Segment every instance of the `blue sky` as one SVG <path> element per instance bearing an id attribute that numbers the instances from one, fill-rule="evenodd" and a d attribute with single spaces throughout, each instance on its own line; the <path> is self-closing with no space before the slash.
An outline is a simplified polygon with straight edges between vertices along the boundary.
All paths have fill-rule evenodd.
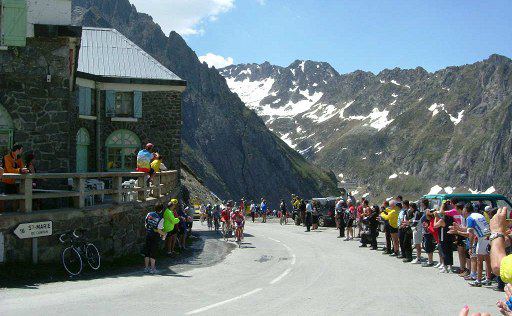
<path id="1" fill-rule="evenodd" d="M 273 64 L 287 66 L 296 59 L 308 59 L 328 62 L 342 74 L 359 69 L 377 72 L 385 68 L 413 68 L 420 65 L 430 71 L 437 70 L 452 65 L 460 65 L 482 60 L 494 52 L 512 58 L 512 0 L 486 1 L 463 0 L 395 1 L 376 0 L 372 1 L 354 0 L 350 1 L 318 0 L 131 0 L 139 10 L 153 15 L 156 22 L 160 24 L 166 33 L 173 29 L 184 35 L 187 42 L 203 60 L 219 65 L 268 61 Z"/>

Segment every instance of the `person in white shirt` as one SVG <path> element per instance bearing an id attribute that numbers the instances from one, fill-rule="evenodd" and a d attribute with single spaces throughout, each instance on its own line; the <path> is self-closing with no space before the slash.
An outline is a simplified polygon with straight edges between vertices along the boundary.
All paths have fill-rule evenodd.
<path id="1" fill-rule="evenodd" d="M 312 219 L 313 206 L 311 201 L 306 201 L 306 217 L 305 221 L 307 230 L 305 231 L 307 232 L 311 231 L 310 230 Z"/>

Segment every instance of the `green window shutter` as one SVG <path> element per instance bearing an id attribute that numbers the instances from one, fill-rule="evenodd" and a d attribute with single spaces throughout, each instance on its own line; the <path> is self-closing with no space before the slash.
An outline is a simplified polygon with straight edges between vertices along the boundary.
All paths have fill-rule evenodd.
<path id="1" fill-rule="evenodd" d="M 27 17 L 27 9 L 26 0 L 1 0 L 2 10 L 0 29 L 1 33 L 1 44 L 7 46 L 18 46 L 23 47 L 26 45 Z"/>
<path id="2" fill-rule="evenodd" d="M 92 89 L 90 88 L 85 88 L 85 107 L 84 109 L 85 115 L 91 116 L 92 96 Z"/>
<path id="3" fill-rule="evenodd" d="M 142 92 L 140 91 L 134 91 L 134 117 L 137 118 L 142 118 Z"/>
<path id="4" fill-rule="evenodd" d="M 84 87 L 79 86 L 78 89 L 78 100 L 79 114 L 82 115 L 83 115 L 85 102 L 85 94 Z"/>
<path id="5" fill-rule="evenodd" d="M 106 93 L 105 103 L 106 117 L 115 117 L 115 104 L 116 92 L 112 90 L 109 90 L 105 91 L 105 95 Z"/>
<path id="6" fill-rule="evenodd" d="M 92 96 L 92 92 L 90 88 L 84 87 L 79 87 L 79 99 L 78 97 L 79 113 L 81 115 L 86 115 L 90 116 L 91 114 Z"/>

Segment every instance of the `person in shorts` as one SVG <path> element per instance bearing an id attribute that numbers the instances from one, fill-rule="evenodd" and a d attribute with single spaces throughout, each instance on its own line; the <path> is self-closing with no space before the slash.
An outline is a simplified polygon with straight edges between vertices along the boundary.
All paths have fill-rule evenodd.
<path id="1" fill-rule="evenodd" d="M 154 211 L 147 214 L 145 218 L 146 239 L 144 251 L 145 258 L 144 262 L 145 266 L 144 271 L 146 273 L 154 274 L 157 272 L 155 267 L 156 263 L 156 256 L 158 249 L 160 239 L 164 238 L 165 234 L 163 231 L 164 226 L 164 222 L 162 214 L 163 212 L 163 207 L 161 204 L 157 204 Z"/>
<path id="2" fill-rule="evenodd" d="M 480 287 L 483 285 L 492 285 L 491 276 L 491 266 L 488 248 L 490 231 L 489 224 L 485 218 L 485 216 L 475 211 L 474 206 L 470 203 L 468 203 L 464 206 L 463 215 L 466 220 L 466 227 L 454 226 L 455 233 L 469 238 L 469 252 L 472 262 L 476 255 L 476 276 L 474 275 L 474 271 L 472 271 L 469 277 L 474 280 L 469 282 L 469 286 Z M 486 280 L 482 281 L 483 265 L 484 260 L 486 263 Z"/>
<path id="3" fill-rule="evenodd" d="M 411 218 L 410 225 L 413 233 L 412 237 L 412 242 L 414 247 L 416 251 L 416 259 L 411 263 L 416 264 L 420 264 L 422 260 L 421 256 L 422 250 L 423 228 L 421 224 L 422 212 L 418 207 L 416 203 L 412 203 L 409 212 L 409 217 Z"/>

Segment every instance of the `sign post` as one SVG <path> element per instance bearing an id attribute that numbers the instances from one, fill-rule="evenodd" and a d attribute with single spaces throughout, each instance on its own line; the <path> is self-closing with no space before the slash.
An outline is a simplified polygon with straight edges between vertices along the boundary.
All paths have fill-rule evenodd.
<path id="1" fill-rule="evenodd" d="M 14 233 L 17 237 L 21 239 L 25 239 L 32 238 L 32 259 L 34 264 L 38 264 L 38 242 L 37 238 L 47 236 L 51 236 L 53 232 L 53 225 L 52 221 L 42 221 L 44 222 L 25 223 L 19 224 L 14 231 Z"/>

